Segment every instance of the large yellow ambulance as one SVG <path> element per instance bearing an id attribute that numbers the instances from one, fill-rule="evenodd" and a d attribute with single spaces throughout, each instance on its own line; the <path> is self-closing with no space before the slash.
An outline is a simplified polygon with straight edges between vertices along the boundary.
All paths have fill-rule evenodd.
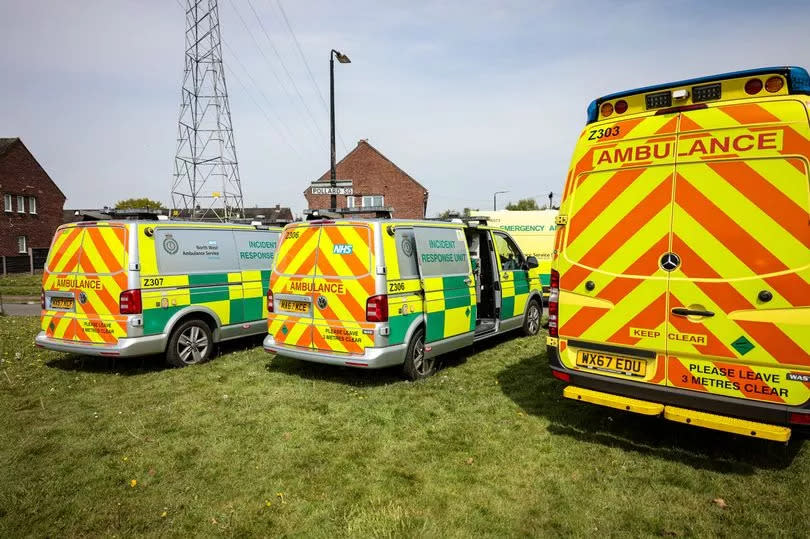
<path id="1" fill-rule="evenodd" d="M 544 298 L 548 298 L 550 282 L 550 273 L 556 226 L 555 220 L 558 213 L 558 210 L 541 210 L 525 211 L 503 210 L 493 211 L 473 210 L 470 216 L 486 218 L 487 225 L 505 230 L 511 235 L 526 256 L 533 256 L 538 260 L 540 275 Z"/>
<path id="2" fill-rule="evenodd" d="M 569 398 L 748 436 L 787 441 L 793 425 L 810 423 L 810 196 L 808 172 L 810 165 L 810 78 L 804 68 L 774 67 L 712 76 L 617 93 L 595 100 L 588 109 L 588 122 L 576 146 L 560 209 L 553 265 L 548 348 L 553 375 L 569 384 L 563 392 Z"/>
<path id="3" fill-rule="evenodd" d="M 535 258 L 525 257 L 512 238 L 502 230 L 453 222 L 383 220 L 322 220 L 287 225 L 282 234 L 268 292 L 268 335 L 263 343 L 266 351 L 294 358 L 333 365 L 374 368 L 402 365 L 404 374 L 411 379 L 427 377 L 436 371 L 436 356 L 520 327 L 528 336 L 538 333 L 542 309 L 541 286 Z"/>
<path id="4" fill-rule="evenodd" d="M 264 228 L 248 225 L 169 221 L 122 221 L 82 221 L 61 226 L 56 230 L 43 275 L 41 331 L 34 340 L 37 346 L 59 351 L 98 356 L 134 356 L 165 353 L 169 365 L 181 366 L 203 362 L 211 357 L 215 343 L 265 332 L 267 312 L 264 299 L 281 228 Z"/>

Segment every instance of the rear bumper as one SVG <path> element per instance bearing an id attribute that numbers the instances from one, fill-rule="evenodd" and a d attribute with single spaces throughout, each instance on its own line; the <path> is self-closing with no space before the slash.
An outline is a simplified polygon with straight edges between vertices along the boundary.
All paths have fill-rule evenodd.
<path id="1" fill-rule="evenodd" d="M 551 370 L 570 376 L 570 384 L 582 388 L 665 405 L 672 406 L 777 425 L 789 425 L 790 412 L 810 413 L 810 402 L 800 407 L 775 404 L 686 390 L 679 388 L 654 385 L 583 372 L 565 368 L 560 361 L 558 347 L 548 345 L 547 350 Z"/>
<path id="2" fill-rule="evenodd" d="M 267 335 L 262 344 L 266 352 L 305 361 L 338 366 L 345 366 L 375 369 L 398 365 L 404 362 L 407 349 L 407 344 L 396 345 L 382 348 L 366 348 L 363 355 L 354 355 L 324 352 L 304 348 L 287 346 L 276 343 L 272 335 Z"/>
<path id="3" fill-rule="evenodd" d="M 44 348 L 57 351 L 90 356 L 104 356 L 127 357 L 151 355 L 165 352 L 167 339 L 167 335 L 159 335 L 119 339 L 115 345 L 81 343 L 47 337 L 43 330 L 35 338 L 35 345 Z"/>

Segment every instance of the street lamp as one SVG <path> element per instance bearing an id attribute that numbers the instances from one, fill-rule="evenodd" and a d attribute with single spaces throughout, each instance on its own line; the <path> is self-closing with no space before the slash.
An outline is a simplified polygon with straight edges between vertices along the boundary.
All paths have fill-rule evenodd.
<path id="1" fill-rule="evenodd" d="M 502 194 L 510 191 L 504 190 L 502 191 L 497 191 L 493 193 L 493 211 L 497 211 L 497 204 L 496 200 L 498 194 Z"/>
<path id="2" fill-rule="evenodd" d="M 337 208 L 336 181 L 336 161 L 335 138 L 335 123 L 334 100 L 334 58 L 337 58 L 338 62 L 345 64 L 350 63 L 350 59 L 345 55 L 338 51 L 332 49 L 330 53 L 330 102 L 331 156 L 330 179 L 331 194 L 330 199 L 330 209 L 335 212 Z"/>

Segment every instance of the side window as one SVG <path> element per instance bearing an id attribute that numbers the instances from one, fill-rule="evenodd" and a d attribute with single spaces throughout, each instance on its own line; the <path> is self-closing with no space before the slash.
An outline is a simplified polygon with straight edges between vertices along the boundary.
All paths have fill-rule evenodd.
<path id="1" fill-rule="evenodd" d="M 413 229 L 409 229 L 395 228 L 395 240 L 397 248 L 397 258 L 401 279 L 419 278 L 416 248 L 416 244 Z"/>
<path id="2" fill-rule="evenodd" d="M 456 228 L 422 227 L 416 227 L 414 231 L 416 242 L 418 258 L 423 277 L 439 277 L 459 275 L 469 275 L 470 269 L 466 239 L 461 229 Z"/>
<path id="3" fill-rule="evenodd" d="M 233 231 L 218 229 L 181 229 L 165 227 L 158 227 L 155 232 L 155 246 L 159 272 L 169 274 L 204 273 L 239 271 Z"/>
<path id="4" fill-rule="evenodd" d="M 493 233 L 496 251 L 499 260 L 503 271 L 510 271 L 523 269 L 525 260 L 522 254 L 512 239 L 501 233 L 495 232 Z"/>
<path id="5" fill-rule="evenodd" d="M 278 232 L 260 231 L 234 231 L 239 265 L 242 270 L 268 270 L 272 268 L 280 233 Z"/>

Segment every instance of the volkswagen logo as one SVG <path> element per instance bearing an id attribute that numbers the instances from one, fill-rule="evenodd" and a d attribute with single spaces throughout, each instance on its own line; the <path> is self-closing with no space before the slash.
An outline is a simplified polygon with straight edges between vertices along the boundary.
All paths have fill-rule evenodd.
<path id="1" fill-rule="evenodd" d="M 317 304 L 320 309 L 324 309 L 326 308 L 328 304 L 327 299 L 323 296 L 319 296 L 317 299 Z"/>
<path id="2" fill-rule="evenodd" d="M 78 299 L 80 304 L 85 304 L 87 301 L 87 297 L 86 293 L 82 291 L 83 292 L 80 292 Z"/>
<path id="3" fill-rule="evenodd" d="M 660 264 L 662 269 L 666 271 L 670 272 L 674 270 L 680 266 L 681 260 L 677 254 L 670 252 L 664 254 L 660 260 Z"/>

